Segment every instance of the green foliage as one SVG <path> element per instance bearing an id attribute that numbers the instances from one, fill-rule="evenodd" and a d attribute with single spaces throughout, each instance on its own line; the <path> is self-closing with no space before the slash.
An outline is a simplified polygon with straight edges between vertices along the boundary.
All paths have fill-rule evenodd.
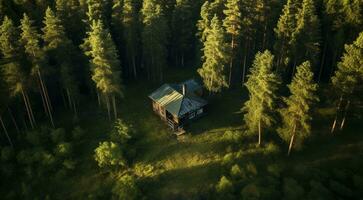
<path id="1" fill-rule="evenodd" d="M 299 185 L 297 181 L 295 179 L 291 178 L 284 178 L 283 185 L 283 199 L 290 200 L 303 199 L 304 195 L 305 192 L 303 187 Z"/>
<path id="2" fill-rule="evenodd" d="M 62 163 L 65 168 L 69 170 L 74 170 L 76 167 L 76 161 L 69 159 L 67 159 L 62 162 L 64 163 Z"/>
<path id="3" fill-rule="evenodd" d="M 334 75 L 331 79 L 334 87 L 340 91 L 344 95 L 350 95 L 354 92 L 356 87 L 363 81 L 363 32 L 361 32 L 356 40 L 353 44 L 347 45 L 345 47 L 345 53 L 343 54 L 342 61 L 338 63 L 338 68 Z"/>
<path id="4" fill-rule="evenodd" d="M 310 64 L 311 63 L 307 61 L 297 67 L 297 72 L 290 85 L 288 85 L 291 94 L 288 98 L 284 98 L 284 101 L 288 107 L 281 109 L 282 123 L 283 121 L 282 127 L 277 130 L 280 136 L 285 142 L 289 142 L 293 135 L 295 137 L 294 144 L 297 148 L 301 147 L 302 142 L 308 137 L 310 136 L 311 130 L 310 126 L 310 122 L 312 118 L 310 113 L 311 113 L 312 104 L 319 100 L 315 93 L 316 93 L 318 85 L 314 83 L 313 78 L 313 74 L 311 70 Z"/>
<path id="5" fill-rule="evenodd" d="M 237 180 L 246 178 L 246 175 L 244 170 L 239 167 L 240 166 L 236 164 L 231 167 L 230 174 L 233 178 Z"/>
<path id="6" fill-rule="evenodd" d="M 65 130 L 62 128 L 57 128 L 59 129 L 55 129 L 50 132 L 51 138 L 52 141 L 56 144 L 63 142 L 65 139 Z"/>
<path id="7" fill-rule="evenodd" d="M 276 144 L 274 142 L 271 142 L 267 143 L 264 149 L 264 154 L 269 155 L 275 155 L 280 153 L 280 147 Z"/>
<path id="8" fill-rule="evenodd" d="M 249 164 L 248 162 L 246 166 L 245 169 L 246 167 L 246 172 L 249 177 L 254 177 L 258 175 L 258 172 L 256 167 L 254 163 L 249 162 Z"/>
<path id="9" fill-rule="evenodd" d="M 117 119 L 115 122 L 114 127 L 111 133 L 110 137 L 111 141 L 119 143 L 122 145 L 126 144 L 129 139 L 131 139 L 132 131 L 132 127 L 131 127 L 120 119 Z"/>
<path id="10" fill-rule="evenodd" d="M 56 155 L 61 156 L 69 156 L 72 152 L 72 144 L 70 143 L 64 142 L 59 144 L 58 144 L 55 149 L 55 151 L 54 151 Z"/>
<path id="11" fill-rule="evenodd" d="M 220 194 L 225 195 L 229 195 L 233 192 L 234 188 L 233 189 L 233 184 L 227 177 L 223 176 L 222 176 L 219 181 L 217 185 L 216 186 L 216 191 Z"/>
<path id="12" fill-rule="evenodd" d="M 211 21 L 210 30 L 206 39 L 203 50 L 204 54 L 203 59 L 204 61 L 202 67 L 197 71 L 203 80 L 205 88 L 210 92 L 220 92 L 223 87 L 227 87 L 228 85 L 226 81 L 225 69 L 225 65 L 228 59 L 227 52 L 228 48 L 224 36 L 225 34 L 222 26 L 220 21 L 216 15 L 215 15 Z"/>
<path id="13" fill-rule="evenodd" d="M 283 170 L 283 169 L 280 165 L 276 164 L 270 164 L 272 165 L 268 165 L 267 170 L 267 171 L 275 177 L 279 178 Z"/>
<path id="14" fill-rule="evenodd" d="M 79 126 L 76 126 L 72 131 L 72 138 L 75 140 L 80 140 L 84 134 L 85 131 Z"/>
<path id="15" fill-rule="evenodd" d="M 14 150 L 10 147 L 6 146 L 8 147 L 5 147 L 1 148 L 1 161 L 6 162 L 11 160 L 14 156 Z"/>
<path id="16" fill-rule="evenodd" d="M 320 200 L 328 199 L 332 199 L 333 197 L 330 191 L 321 183 L 317 181 L 313 180 L 311 181 L 310 182 L 310 186 L 311 188 L 307 195 L 309 200 L 310 199 L 313 200 L 313 199 Z"/>
<path id="17" fill-rule="evenodd" d="M 241 110 L 247 113 L 244 116 L 244 120 L 249 132 L 252 133 L 257 133 L 259 128 L 270 128 L 273 124 L 275 120 L 273 115 L 276 107 L 277 94 L 278 87 L 280 83 L 279 77 L 273 72 L 273 61 L 274 57 L 267 49 L 264 53 L 259 52 L 256 54 L 254 62 L 248 80 L 245 84 L 249 92 L 249 100 L 245 102 L 244 106 Z"/>
<path id="18" fill-rule="evenodd" d="M 243 200 L 256 200 L 260 199 L 260 193 L 259 188 L 254 184 L 252 183 L 247 185 L 242 189 L 241 194 Z"/>
<path id="19" fill-rule="evenodd" d="M 114 185 L 112 189 L 112 192 L 115 198 L 115 199 L 126 200 L 132 200 L 137 199 L 140 193 L 133 176 L 127 175 L 127 174 L 117 178 Z"/>
<path id="20" fill-rule="evenodd" d="M 98 147 L 95 150 L 95 152 L 94 157 L 99 167 L 122 167 L 126 166 L 126 161 L 123 156 L 122 153 L 120 146 L 116 143 L 110 142 L 100 142 Z"/>

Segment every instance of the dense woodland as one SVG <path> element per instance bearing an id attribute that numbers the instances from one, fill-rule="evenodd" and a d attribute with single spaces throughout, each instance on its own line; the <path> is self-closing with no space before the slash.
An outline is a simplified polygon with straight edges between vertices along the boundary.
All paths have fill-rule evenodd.
<path id="1" fill-rule="evenodd" d="M 82 0 L 0 0 L 0 158 L 1 168 L 0 195 L 2 199 L 241 199 L 361 199 L 363 188 L 362 154 L 363 150 L 363 92 L 363 1 L 358 0 Z M 180 138 L 171 137 L 172 133 L 152 112 L 147 96 L 153 89 L 166 82 L 175 82 L 195 77 L 204 85 L 206 98 L 210 101 L 210 114 L 186 128 L 187 134 Z"/>

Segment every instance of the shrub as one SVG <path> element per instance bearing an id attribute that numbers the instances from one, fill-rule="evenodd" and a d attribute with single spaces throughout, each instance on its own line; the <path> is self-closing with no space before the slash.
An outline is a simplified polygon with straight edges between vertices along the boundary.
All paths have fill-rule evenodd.
<path id="1" fill-rule="evenodd" d="M 244 170 L 240 170 L 242 169 L 238 166 L 240 165 L 234 164 L 236 165 L 233 165 L 230 171 L 231 176 L 235 179 L 237 180 L 240 179 L 244 179 L 246 178 L 246 174 Z"/>
<path id="2" fill-rule="evenodd" d="M 256 200 L 260 199 L 260 192 L 258 188 L 255 184 L 251 183 L 252 184 L 249 184 L 242 189 L 241 195 L 243 200 Z"/>
<path id="3" fill-rule="evenodd" d="M 81 138 L 84 134 L 84 130 L 79 126 L 78 126 L 74 128 L 72 132 L 72 136 L 74 140 L 78 140 L 81 139 Z"/>
<path id="4" fill-rule="evenodd" d="M 246 166 L 246 170 L 248 174 L 248 176 L 253 177 L 257 175 L 258 173 L 257 169 L 255 165 L 256 164 L 254 164 L 250 162 L 250 164 L 249 162 Z"/>
<path id="5" fill-rule="evenodd" d="M 330 185 L 330 189 L 340 195 L 346 197 L 351 197 L 353 194 L 352 190 L 347 187 L 344 185 L 336 181 L 332 180 L 330 180 L 329 185 Z"/>
<path id="6" fill-rule="evenodd" d="M 64 141 L 65 139 L 65 130 L 62 128 L 57 128 L 59 129 L 55 129 L 51 131 L 51 138 L 54 143 L 60 143 Z"/>
<path id="7" fill-rule="evenodd" d="M 43 145 L 42 144 L 44 139 L 40 133 L 41 132 L 35 131 L 30 131 L 32 132 L 27 132 L 26 135 L 26 140 L 31 144 L 35 146 Z"/>
<path id="8" fill-rule="evenodd" d="M 264 150 L 264 154 L 266 155 L 275 154 L 279 154 L 280 152 L 280 150 L 279 146 L 272 142 L 269 142 L 266 146 Z"/>
<path id="9" fill-rule="evenodd" d="M 116 199 L 127 200 L 132 200 L 137 199 L 137 198 L 139 194 L 139 190 L 136 185 L 136 183 L 133 176 L 128 175 L 124 175 L 116 179 L 115 183 L 112 189 L 112 192 Z"/>
<path id="10" fill-rule="evenodd" d="M 229 165 L 229 166 L 233 163 L 234 157 L 233 153 L 228 153 L 223 157 L 222 164 L 225 165 Z"/>
<path id="11" fill-rule="evenodd" d="M 117 143 L 109 142 L 101 142 L 97 148 L 95 149 L 95 153 L 94 157 L 97 162 L 99 167 L 104 167 L 121 166 L 121 167 L 126 165 L 126 161 L 123 157 L 122 152 L 120 147 Z"/>
<path id="12" fill-rule="evenodd" d="M 66 169 L 70 170 L 74 170 L 75 168 L 76 162 L 73 160 L 67 159 L 63 161 L 63 165 Z"/>
<path id="13" fill-rule="evenodd" d="M 52 154 L 47 152 L 43 152 L 41 163 L 45 166 L 53 166 L 51 165 L 55 164 L 56 159 L 55 158 Z"/>
<path id="14" fill-rule="evenodd" d="M 113 130 L 111 132 L 110 139 L 114 142 L 118 142 L 122 144 L 128 143 L 127 142 L 131 137 L 131 127 L 129 127 L 129 125 L 125 123 L 120 119 L 117 119 L 114 126 Z"/>
<path id="15" fill-rule="evenodd" d="M 4 162 L 8 161 L 12 159 L 14 155 L 14 150 L 10 147 L 3 147 L 1 150 L 1 160 Z"/>
<path id="16" fill-rule="evenodd" d="M 304 188 L 300 186 L 296 180 L 291 178 L 285 178 L 284 180 L 283 187 L 283 191 L 284 199 L 289 200 L 303 199 L 304 193 Z"/>
<path id="17" fill-rule="evenodd" d="M 220 179 L 220 180 L 216 186 L 216 191 L 221 194 L 231 194 L 233 191 L 233 185 L 232 183 L 227 177 L 223 176 Z"/>
<path id="18" fill-rule="evenodd" d="M 33 153 L 29 150 L 24 150 L 20 151 L 17 155 L 17 159 L 18 163 L 22 164 L 26 164 L 29 165 L 33 163 L 34 162 L 34 158 Z"/>
<path id="19" fill-rule="evenodd" d="M 55 150 L 55 154 L 59 156 L 67 156 L 71 154 L 72 152 L 72 145 L 71 143 L 67 143 L 63 142 L 64 143 L 61 143 L 57 145 Z"/>
<path id="20" fill-rule="evenodd" d="M 278 177 L 276 178 L 280 177 L 281 173 L 283 170 L 280 165 L 274 164 L 272 164 L 267 167 L 267 171 L 275 177 Z"/>

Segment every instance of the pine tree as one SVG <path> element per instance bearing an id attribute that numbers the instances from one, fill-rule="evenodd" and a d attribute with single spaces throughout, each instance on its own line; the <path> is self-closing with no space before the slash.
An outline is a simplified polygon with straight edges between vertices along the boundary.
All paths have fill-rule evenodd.
<path id="1" fill-rule="evenodd" d="M 228 84 L 226 80 L 225 69 L 225 65 L 228 59 L 227 53 L 228 47 L 224 37 L 225 34 L 222 26 L 220 21 L 216 15 L 212 18 L 210 30 L 204 43 L 204 49 L 203 47 L 204 57 L 203 55 L 204 62 L 202 68 L 198 69 L 198 74 L 202 77 L 204 84 L 206 88 L 209 92 L 220 92 L 223 87 L 228 87 Z"/>
<path id="2" fill-rule="evenodd" d="M 101 20 L 103 21 L 106 20 L 106 10 L 108 1 L 106 0 L 87 0 L 87 24 L 92 25 L 93 20 L 94 21 Z"/>
<path id="3" fill-rule="evenodd" d="M 341 62 L 338 63 L 338 68 L 335 74 L 332 78 L 332 82 L 334 87 L 340 92 L 340 97 L 336 112 L 335 120 L 334 120 L 331 132 L 334 132 L 335 128 L 338 118 L 339 112 L 342 112 L 341 108 L 343 103 L 345 106 L 344 113 L 341 122 L 340 129 L 343 129 L 345 123 L 348 110 L 351 103 L 352 95 L 356 93 L 360 88 L 363 82 L 363 32 L 361 32 L 356 40 L 351 44 L 345 46 L 345 52 L 343 55 Z"/>
<path id="4" fill-rule="evenodd" d="M 244 116 L 244 120 L 247 127 L 250 133 L 258 133 L 258 145 L 261 145 L 261 136 L 262 128 L 270 128 L 274 122 L 274 118 L 273 114 L 276 107 L 276 100 L 277 98 L 276 93 L 278 89 L 280 82 L 279 78 L 273 71 L 273 61 L 274 57 L 267 49 L 264 53 L 259 52 L 256 54 L 250 76 L 248 74 L 248 80 L 245 84 L 249 92 L 249 100 L 247 101 L 242 109 L 246 113 Z"/>
<path id="5" fill-rule="evenodd" d="M 162 7 L 158 4 L 156 0 L 145 0 L 141 11 L 142 15 L 142 21 L 144 26 L 142 33 L 142 39 L 144 55 L 144 61 L 147 67 L 147 72 L 149 80 L 150 79 L 162 81 L 163 79 L 163 70 L 166 66 L 167 49 L 166 49 L 168 34 L 168 27 L 166 19 L 163 13 Z"/>
<path id="6" fill-rule="evenodd" d="M 56 62 L 57 67 L 59 67 L 60 81 L 62 85 L 63 90 L 66 91 L 69 107 L 74 113 L 77 117 L 77 108 L 78 85 L 75 74 L 75 67 L 78 64 L 74 62 L 73 59 L 75 52 L 75 48 L 73 45 L 72 41 L 69 40 L 67 36 L 62 22 L 60 18 L 49 8 L 48 8 L 45 15 L 43 33 L 44 47 L 46 51 L 53 61 L 57 61 Z"/>
<path id="7" fill-rule="evenodd" d="M 11 21 L 6 15 L 0 28 L 0 48 L 3 58 L 3 63 L 1 71 L 5 81 L 9 89 L 10 96 L 15 96 L 20 94 L 23 98 L 24 103 L 27 113 L 31 127 L 33 128 L 37 125 L 34 116 L 33 111 L 28 94 L 28 90 L 29 74 L 27 68 L 26 70 L 20 62 L 23 58 L 19 42 L 19 31 L 14 25 L 12 19 Z"/>
<path id="8" fill-rule="evenodd" d="M 296 48 L 294 54 L 296 61 L 294 62 L 299 62 L 305 59 L 312 61 L 312 66 L 316 66 L 318 61 L 320 50 L 320 21 L 316 13 L 315 6 L 313 0 L 303 0 L 302 7 L 299 11 L 297 15 L 297 23 L 296 28 L 293 34 L 292 38 L 296 40 Z"/>
<path id="9" fill-rule="evenodd" d="M 191 0 L 177 0 L 172 16 L 172 32 L 173 36 L 172 37 L 173 45 L 175 49 L 176 64 L 181 64 L 179 65 L 184 66 L 185 62 L 185 55 L 192 50 L 193 30 L 194 32 L 193 21 L 193 13 L 192 4 Z"/>
<path id="10" fill-rule="evenodd" d="M 201 19 L 199 21 L 198 19 L 197 26 L 196 24 L 198 30 L 197 35 L 198 36 L 201 43 L 204 43 L 206 39 L 209 29 L 210 25 L 210 21 L 213 16 L 210 8 L 210 4 L 209 1 L 205 1 L 201 8 L 200 15 Z"/>
<path id="11" fill-rule="evenodd" d="M 281 14 L 278 21 L 277 26 L 274 30 L 276 34 L 277 39 L 275 45 L 275 51 L 278 52 L 279 57 L 277 63 L 277 67 L 284 66 L 284 69 L 277 69 L 284 72 L 288 72 L 288 67 L 291 61 L 291 57 L 296 45 L 296 38 L 294 38 L 294 31 L 296 30 L 297 22 L 296 16 L 298 12 L 298 8 L 299 4 L 298 4 L 297 0 L 288 0 L 282 11 L 282 16 Z"/>
<path id="12" fill-rule="evenodd" d="M 88 38 L 85 40 L 89 41 L 89 45 L 90 49 L 86 49 L 85 54 L 92 60 L 90 60 L 92 75 L 92 79 L 94 82 L 99 93 L 105 98 L 105 102 L 107 107 L 109 119 L 111 119 L 111 105 L 110 101 L 112 101 L 113 110 L 115 119 L 117 118 L 116 97 L 117 96 L 122 94 L 120 83 L 121 83 L 121 77 L 119 69 L 120 67 L 120 61 L 119 61 L 115 45 L 108 30 L 104 27 L 103 23 L 99 20 L 93 22 L 90 33 L 88 31 Z"/>
<path id="13" fill-rule="evenodd" d="M 230 64 L 229 75 L 228 84 L 231 85 L 232 76 L 233 62 L 236 52 L 234 51 L 238 50 L 239 45 L 238 40 L 239 42 L 239 36 L 241 32 L 241 24 L 242 22 L 241 17 L 240 4 L 241 4 L 240 0 L 227 0 L 226 5 L 226 9 L 223 11 L 226 16 L 223 22 L 223 26 L 225 27 L 226 31 L 230 38 L 231 43 L 230 48 Z"/>
<path id="14" fill-rule="evenodd" d="M 25 13 L 21 22 L 21 36 L 20 40 L 26 54 L 32 66 L 31 69 L 31 74 L 37 78 L 40 90 L 40 94 L 42 98 L 44 110 L 47 116 L 49 116 L 52 125 L 54 128 L 54 124 L 52 114 L 50 107 L 50 102 L 49 98 L 47 94 L 46 86 L 43 80 L 42 74 L 41 73 L 41 69 L 44 65 L 44 53 L 40 46 L 40 41 L 41 37 L 36 28 L 33 21 L 29 19 L 29 18 Z"/>
<path id="15" fill-rule="evenodd" d="M 286 103 L 286 107 L 280 110 L 281 115 L 282 119 L 282 127 L 277 130 L 280 136 L 284 141 L 289 143 L 288 155 L 290 155 L 291 151 L 294 146 L 297 148 L 301 147 L 304 140 L 311 135 L 311 129 L 310 122 L 312 119 L 311 110 L 313 103 L 319 100 L 316 95 L 317 87 L 313 80 L 314 75 L 311 68 L 310 62 L 306 61 L 297 67 L 297 72 L 294 77 L 290 85 L 288 85 L 291 94 L 288 98 L 284 98 L 284 102 Z"/>
<path id="16" fill-rule="evenodd" d="M 138 15 L 136 5 L 137 7 L 135 0 L 124 0 L 124 4 L 122 8 L 122 20 L 123 34 L 123 38 L 125 49 L 125 54 L 127 55 L 128 65 L 130 70 L 128 71 L 132 71 L 135 78 L 137 77 L 137 72 L 136 61 L 137 51 L 138 39 L 137 39 L 139 35 L 138 30 Z"/>

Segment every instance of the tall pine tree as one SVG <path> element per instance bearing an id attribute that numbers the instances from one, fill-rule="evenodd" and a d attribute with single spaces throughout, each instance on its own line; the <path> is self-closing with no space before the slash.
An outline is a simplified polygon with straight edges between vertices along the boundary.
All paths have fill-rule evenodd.
<path id="1" fill-rule="evenodd" d="M 346 116 L 354 94 L 356 94 L 362 90 L 363 76 L 363 32 L 361 32 L 356 40 L 351 44 L 345 46 L 345 52 L 343 55 L 341 62 L 338 63 L 338 68 L 335 74 L 332 78 L 332 82 L 334 87 L 339 91 L 340 97 L 336 111 L 336 115 L 332 127 L 331 132 L 334 132 L 338 119 L 339 115 L 342 115 L 341 120 L 340 129 L 343 129 L 346 120 Z M 344 108 L 342 111 L 342 106 Z M 343 112 L 343 114 L 340 113 Z"/>
<path id="2" fill-rule="evenodd" d="M 232 78 L 233 60 L 235 59 L 236 51 L 238 51 L 239 43 L 239 38 L 241 31 L 241 23 L 242 23 L 240 7 L 241 3 L 240 0 L 227 0 L 226 5 L 226 9 L 223 11 L 226 16 L 223 22 L 223 26 L 224 26 L 229 37 L 231 45 L 230 46 L 230 64 L 229 75 L 228 84 L 231 85 Z"/>
<path id="3" fill-rule="evenodd" d="M 203 51 L 204 53 L 203 60 L 204 60 L 202 68 L 198 69 L 198 74 L 202 77 L 204 84 L 206 88 L 210 93 L 215 92 L 220 92 L 223 87 L 228 87 L 228 84 L 226 78 L 225 66 L 229 58 L 227 53 L 228 49 L 228 45 L 224 39 L 225 33 L 221 23 L 216 14 L 211 21 L 211 25 L 210 30 L 204 43 Z"/>
<path id="4" fill-rule="evenodd" d="M 98 20 L 93 22 L 90 33 L 89 31 L 87 40 L 89 44 L 90 49 L 85 49 L 85 54 L 91 59 L 90 62 L 92 74 L 92 79 L 96 86 L 98 93 L 104 98 L 108 112 L 109 119 L 111 120 L 111 101 L 115 120 L 117 116 L 116 97 L 122 95 L 121 87 L 120 62 L 117 53 L 115 45 L 112 39 L 108 29 L 106 29 L 101 21 Z"/>
<path id="5" fill-rule="evenodd" d="M 279 78 L 273 71 L 274 56 L 267 50 L 264 53 L 258 52 L 255 57 L 253 65 L 251 69 L 251 73 L 248 77 L 248 80 L 245 84 L 249 92 L 249 99 L 241 110 L 247 113 L 244 116 L 244 120 L 249 132 L 252 133 L 258 133 L 258 145 L 261 145 L 262 131 L 262 127 L 267 129 L 271 127 L 275 121 L 274 116 L 274 111 L 276 107 L 276 103 L 277 97 L 276 95 L 280 82 Z"/>
<path id="6" fill-rule="evenodd" d="M 297 72 L 294 77 L 290 85 L 288 85 L 291 95 L 283 100 L 285 101 L 286 107 L 280 110 L 281 115 L 282 119 L 282 127 L 277 130 L 280 136 L 284 141 L 289 143 L 288 155 L 290 155 L 291 151 L 293 147 L 297 148 L 301 147 L 302 144 L 305 139 L 310 136 L 311 132 L 311 128 L 310 124 L 312 119 L 311 110 L 313 103 L 319 100 L 316 95 L 317 87 L 313 80 L 314 75 L 312 71 L 310 62 L 306 61 L 297 67 Z"/>

